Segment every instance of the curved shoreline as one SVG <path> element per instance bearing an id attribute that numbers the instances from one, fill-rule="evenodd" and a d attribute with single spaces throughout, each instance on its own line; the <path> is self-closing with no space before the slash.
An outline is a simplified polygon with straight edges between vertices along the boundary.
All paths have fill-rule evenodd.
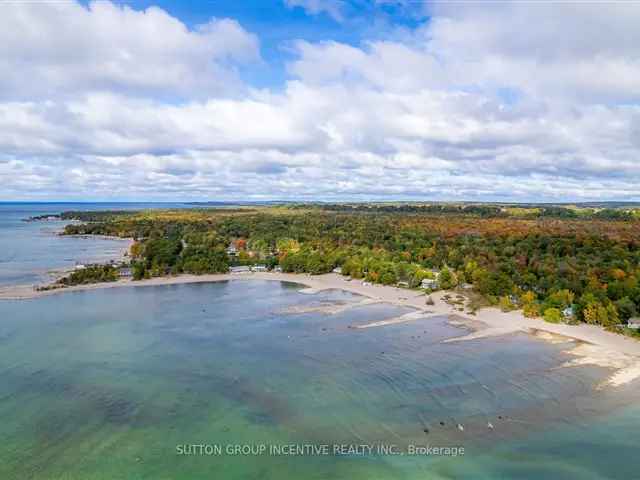
<path id="1" fill-rule="evenodd" d="M 331 273 L 317 276 L 302 274 L 256 272 L 244 274 L 230 274 L 182 275 L 135 281 L 129 279 L 112 282 L 74 286 L 37 292 L 32 285 L 0 288 L 0 300 L 23 300 L 64 293 L 110 288 L 139 287 L 232 281 L 264 280 L 297 283 L 305 286 L 305 292 L 311 294 L 325 290 L 338 289 L 364 296 L 373 300 L 416 309 L 423 315 L 407 315 L 404 322 L 431 316 L 449 316 L 452 323 L 469 328 L 472 333 L 451 339 L 452 343 L 494 336 L 503 336 L 515 333 L 527 333 L 543 340 L 558 343 L 571 343 L 566 353 L 580 357 L 576 361 L 568 362 L 566 366 L 591 364 L 614 369 L 614 373 L 608 383 L 617 386 L 628 383 L 640 377 L 640 342 L 616 333 L 608 332 L 599 326 L 586 324 L 572 325 L 548 323 L 539 318 L 527 318 L 519 311 L 503 312 L 496 308 L 482 308 L 472 316 L 446 303 L 442 298 L 448 292 L 437 292 L 430 295 L 435 304 L 427 306 L 424 292 L 374 284 L 364 284 L 357 280 L 349 281 L 343 276 Z M 378 322 L 370 327 L 383 327 L 388 324 L 404 323 L 392 318 L 389 322 Z M 588 344 L 588 349 L 578 347 Z"/>
<path id="2" fill-rule="evenodd" d="M 375 284 L 364 285 L 358 280 L 347 281 L 346 277 L 331 273 L 314 276 L 306 274 L 260 272 L 243 274 L 233 274 L 229 273 L 197 275 L 187 274 L 134 281 L 129 279 L 100 283 L 73 286 L 49 290 L 38 291 L 31 285 L 0 287 L 0 300 L 23 300 L 69 292 L 83 291 L 110 288 L 139 287 L 224 281 L 259 280 L 266 280 L 296 283 L 306 286 L 309 293 L 332 289 L 338 289 L 361 295 L 381 302 L 414 308 L 431 315 L 453 315 L 463 320 L 464 324 L 477 332 L 472 335 L 476 338 L 522 331 L 539 330 L 585 342 L 615 347 L 621 352 L 640 356 L 640 342 L 616 333 L 608 332 L 599 326 L 585 324 L 573 325 L 548 323 L 539 318 L 527 318 L 519 311 L 504 312 L 494 307 L 487 307 L 480 309 L 473 316 L 445 303 L 442 297 L 449 292 L 443 291 L 430 294 L 436 304 L 427 306 L 423 292 Z M 458 341 L 466 339 L 462 336 Z"/>

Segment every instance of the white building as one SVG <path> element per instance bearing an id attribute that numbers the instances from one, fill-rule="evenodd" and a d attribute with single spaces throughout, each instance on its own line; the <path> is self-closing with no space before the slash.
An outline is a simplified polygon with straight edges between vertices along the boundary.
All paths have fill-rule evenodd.
<path id="1" fill-rule="evenodd" d="M 633 329 L 640 329 L 640 317 L 633 317 L 628 320 L 627 327 Z"/>
<path id="2" fill-rule="evenodd" d="M 121 278 L 127 278 L 132 277 L 132 269 L 129 267 L 121 267 L 118 271 L 118 276 Z"/>
<path id="3" fill-rule="evenodd" d="M 248 266 L 232 266 L 229 270 L 231 274 L 246 274 L 251 273 L 251 268 Z"/>
<path id="4" fill-rule="evenodd" d="M 266 272 L 267 270 L 267 269 L 266 265 L 255 265 L 251 267 L 251 271 L 256 272 Z"/>
<path id="5" fill-rule="evenodd" d="M 426 289 L 437 289 L 438 287 L 438 280 L 434 279 L 423 279 L 421 283 L 421 288 Z"/>
<path id="6" fill-rule="evenodd" d="M 342 274 L 342 270 L 341 267 L 337 267 L 333 269 L 332 272 L 338 274 Z"/>
<path id="7" fill-rule="evenodd" d="M 565 319 L 574 317 L 574 311 L 573 307 L 566 307 L 566 308 L 562 310 L 562 314 Z"/>

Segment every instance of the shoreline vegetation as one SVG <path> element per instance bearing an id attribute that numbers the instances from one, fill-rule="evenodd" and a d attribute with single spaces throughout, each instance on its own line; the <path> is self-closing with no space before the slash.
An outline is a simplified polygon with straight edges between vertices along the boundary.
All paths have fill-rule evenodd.
<path id="1" fill-rule="evenodd" d="M 239 278 L 226 272 L 257 270 L 250 278 L 279 279 L 305 284 L 312 289 L 341 288 L 376 300 L 381 292 L 384 300 L 439 314 L 458 314 L 465 325 L 475 331 L 465 338 L 469 339 L 527 331 L 563 336 L 611 350 L 612 354 L 600 357 L 596 364 L 608 363 L 628 375 L 633 359 L 613 357 L 640 354 L 640 343 L 610 332 L 638 337 L 637 331 L 629 327 L 640 321 L 640 210 L 634 206 L 597 205 L 581 206 L 466 204 L 300 204 L 167 210 L 66 212 L 29 219 L 33 221 L 56 219 L 69 220 L 63 235 L 98 235 L 132 239 L 130 261 L 116 265 L 90 265 L 38 290 L 0 289 L 0 298 L 37 296 L 53 292 L 126 285 L 146 285 L 225 280 Z"/>
<path id="2" fill-rule="evenodd" d="M 520 309 L 529 317 L 542 317 L 551 322 L 585 322 L 632 334 L 625 326 L 640 313 L 640 209 L 626 207 L 614 208 L 537 206 L 373 204 L 305 204 L 274 207 L 140 211 L 64 212 L 58 218 L 74 221 L 63 232 L 69 235 L 103 235 L 133 238 L 131 272 L 134 279 L 138 279 L 185 273 L 224 273 L 232 266 L 260 265 L 265 269 L 280 269 L 285 272 L 320 274 L 339 268 L 344 275 L 372 283 L 446 291 L 460 287 L 475 294 L 476 306 L 495 305 L 506 311 Z"/>

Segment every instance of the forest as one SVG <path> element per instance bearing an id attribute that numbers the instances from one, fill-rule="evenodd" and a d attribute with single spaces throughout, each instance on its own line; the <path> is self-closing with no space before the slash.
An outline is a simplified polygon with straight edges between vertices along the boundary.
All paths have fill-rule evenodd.
<path id="1" fill-rule="evenodd" d="M 134 278 L 139 279 L 170 274 L 226 272 L 230 265 L 264 264 L 270 268 L 279 266 L 286 272 L 326 273 L 340 266 L 344 275 L 377 283 L 392 285 L 402 282 L 410 288 L 418 288 L 422 280 L 437 275 L 439 289 L 453 289 L 463 285 L 471 289 L 487 304 L 496 305 L 505 310 L 521 308 L 526 316 L 540 316 L 551 322 L 586 322 L 618 329 L 638 313 L 640 302 L 640 224 L 636 210 L 613 208 L 580 208 L 527 206 L 401 205 L 311 205 L 302 204 L 274 207 L 216 208 L 130 212 L 65 212 L 63 218 L 83 221 L 66 226 L 65 234 L 99 234 L 135 238 L 131 253 Z"/>

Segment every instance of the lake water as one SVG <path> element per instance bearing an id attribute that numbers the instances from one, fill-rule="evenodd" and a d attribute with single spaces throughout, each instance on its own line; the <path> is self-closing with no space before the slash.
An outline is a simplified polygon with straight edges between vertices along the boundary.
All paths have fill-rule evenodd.
<path id="1" fill-rule="evenodd" d="M 125 240 L 98 238 L 62 237 L 57 235 L 68 221 L 24 222 L 23 220 L 32 216 L 58 213 L 69 210 L 118 210 L 174 207 L 180 204 L 116 203 L 0 203 L 0 286 L 45 283 L 50 279 L 50 271 L 72 268 L 76 264 L 102 262 L 118 258 L 127 244 Z"/>
<path id="2" fill-rule="evenodd" d="M 523 335 L 445 344 L 440 341 L 467 333 L 439 317 L 359 331 L 351 326 L 401 315 L 409 310 L 389 305 L 363 305 L 332 315 L 321 313 L 289 313 L 318 303 L 357 303 L 361 298 L 339 290 L 307 295 L 296 284 L 251 280 L 238 280 L 217 283 L 125 288 L 72 292 L 24 301 L 0 301 L 0 479 L 92 480 L 97 479 L 508 479 L 638 479 L 637 449 L 640 425 L 636 386 L 628 386 L 616 391 L 594 391 L 594 387 L 608 372 L 602 368 L 556 368 L 570 357 L 562 351 L 567 345 L 555 345 Z M 257 450 L 245 455 L 235 454 L 234 446 L 270 447 L 287 445 L 328 447 L 330 454 L 274 455 Z M 464 456 L 402 455 L 413 445 L 464 447 Z M 332 446 L 344 444 L 385 446 L 387 452 L 335 454 Z M 220 447 L 220 454 L 201 455 L 189 445 Z"/>
<path id="3" fill-rule="evenodd" d="M 523 334 L 455 343 L 440 343 L 445 339 L 467 333 L 439 317 L 359 331 L 350 327 L 407 313 L 406 309 L 385 305 L 358 306 L 335 314 L 292 312 L 326 303 L 357 303 L 361 298 L 343 291 L 303 294 L 299 285 L 265 281 L 237 280 L 219 283 L 125 288 L 71 292 L 24 301 L 0 300 L 0 480 L 225 479 L 475 479 L 640 479 L 637 449 L 640 437 L 640 413 L 637 384 L 602 392 L 593 389 L 609 372 L 599 368 L 558 368 L 569 359 L 564 345 L 553 345 Z M 167 208 L 167 204 L 0 204 L 0 284 L 31 283 L 44 280 L 49 270 L 107 258 L 120 250 L 118 241 L 56 236 L 62 222 L 24 223 L 22 218 L 74 209 Z M 461 455 L 409 455 L 411 447 L 450 447 Z M 374 451 L 334 452 L 335 445 L 372 445 Z M 305 450 L 306 455 L 283 455 L 286 445 Z M 254 446 L 248 454 L 235 454 L 243 446 Z"/>

